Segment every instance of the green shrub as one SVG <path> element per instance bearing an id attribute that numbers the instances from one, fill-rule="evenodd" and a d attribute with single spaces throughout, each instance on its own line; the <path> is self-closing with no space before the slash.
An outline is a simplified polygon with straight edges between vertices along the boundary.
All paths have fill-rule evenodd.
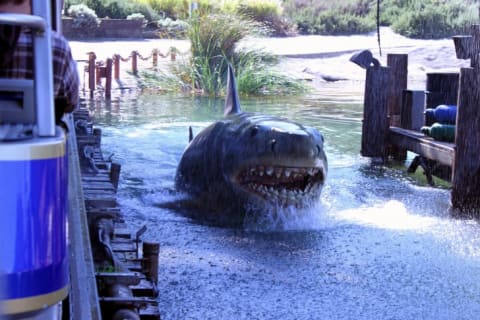
<path id="1" fill-rule="evenodd" d="M 478 21 L 478 0 L 381 0 L 380 5 L 380 24 L 389 25 L 397 32 L 406 36 L 421 38 L 433 38 L 445 37 L 464 32 L 470 25 Z M 370 31 L 376 22 L 377 6 L 377 0 L 337 0 L 333 1 L 323 0 L 284 0 L 285 14 L 296 24 L 300 33 L 341 34 L 350 34 Z"/>
<path id="2" fill-rule="evenodd" d="M 173 84 L 182 91 L 189 91 L 197 94 L 218 95 L 224 90 L 228 65 L 230 62 L 236 71 L 238 89 L 240 93 L 254 94 L 299 93 L 298 88 L 304 88 L 300 82 L 271 71 L 273 66 L 278 62 L 273 56 L 257 50 L 253 51 L 236 51 L 237 44 L 248 35 L 255 34 L 258 29 L 258 24 L 253 21 L 229 14 L 210 14 L 201 16 L 195 15 L 189 20 L 188 37 L 191 43 L 191 52 L 187 60 L 183 56 L 178 58 L 176 63 L 171 66 L 171 75 L 145 73 L 146 82 L 152 83 L 152 79 L 157 78 L 159 87 L 163 90 L 171 90 Z"/>
<path id="3" fill-rule="evenodd" d="M 143 15 L 145 19 L 149 22 L 155 21 L 159 19 L 159 17 L 158 13 L 154 10 L 147 4 L 142 3 L 138 2 L 132 2 L 129 8 L 129 14 L 139 13 Z"/>
<path id="4" fill-rule="evenodd" d="M 477 5 L 472 4 L 468 6 L 461 2 L 444 3 L 443 5 L 439 5 L 432 0 L 427 2 L 416 2 L 411 5 L 410 9 L 403 12 L 392 24 L 392 30 L 406 36 L 414 38 L 445 38 L 465 31 L 469 25 L 474 23 L 477 19 L 476 14 L 478 11 Z"/>
<path id="5" fill-rule="evenodd" d="M 343 13 L 336 10 L 328 10 L 321 13 L 318 17 L 318 23 L 316 27 L 317 33 L 324 34 L 338 35 L 343 34 L 357 34 L 369 32 L 375 29 L 375 21 L 369 17 L 352 15 L 347 13 Z"/>
<path id="6" fill-rule="evenodd" d="M 82 2 L 90 8 L 95 11 L 98 17 L 103 18 L 108 17 L 114 19 L 124 19 L 128 16 L 136 13 L 140 13 L 144 16 L 147 21 L 151 21 L 156 20 L 158 16 L 155 12 L 147 3 L 143 3 L 138 1 L 124 0 L 83 0 Z"/>
<path id="7" fill-rule="evenodd" d="M 139 13 L 134 13 L 132 14 L 127 16 L 126 20 L 136 20 L 141 21 L 143 26 L 145 27 L 148 21 L 147 20 L 143 14 Z"/>
<path id="8" fill-rule="evenodd" d="M 278 72 L 274 71 L 272 67 L 279 63 L 278 57 L 272 55 L 261 51 L 241 51 L 236 54 L 234 64 L 236 67 L 236 73 L 238 90 L 241 94 L 248 95 L 256 95 L 261 94 L 265 95 L 280 94 L 284 95 L 304 93 L 307 89 L 301 82 Z"/>
<path id="9" fill-rule="evenodd" d="M 80 35 L 85 35 L 97 28 L 99 24 L 99 20 L 95 12 L 84 4 L 78 4 L 70 6 L 68 12 L 69 16 L 73 18 L 73 28 L 77 29 L 77 32 L 82 34 Z"/>
<path id="10" fill-rule="evenodd" d="M 190 5 L 192 1 L 188 0 L 136 0 L 142 3 L 147 4 L 164 18 L 170 18 L 174 20 L 180 19 L 184 20 L 190 17 Z M 216 1 L 210 0 L 197 0 L 198 8 L 197 7 L 198 14 L 202 15 L 207 14 L 213 12 L 219 12 L 219 6 Z"/>
<path id="11" fill-rule="evenodd" d="M 374 30 L 375 26 L 375 20 L 371 14 L 375 1 L 369 0 L 347 1 L 337 1 L 333 2 L 306 0 L 297 0 L 285 6 L 285 10 L 289 16 L 296 25 L 298 30 L 302 34 L 329 34 L 333 35 L 346 34 L 356 34 L 368 32 Z"/>
<path id="12" fill-rule="evenodd" d="M 173 20 L 168 17 L 164 19 L 159 19 L 156 23 L 162 38 L 182 38 L 186 37 L 189 26 L 188 23 L 182 20 Z"/>
<path id="13" fill-rule="evenodd" d="M 236 12 L 245 16 L 248 18 L 263 24 L 273 36 L 284 36 L 292 33 L 292 29 L 294 29 L 290 23 L 283 17 L 283 7 L 278 1 L 274 0 L 260 1 L 262 0 L 247 0 L 241 1 L 237 4 L 235 11 Z"/>

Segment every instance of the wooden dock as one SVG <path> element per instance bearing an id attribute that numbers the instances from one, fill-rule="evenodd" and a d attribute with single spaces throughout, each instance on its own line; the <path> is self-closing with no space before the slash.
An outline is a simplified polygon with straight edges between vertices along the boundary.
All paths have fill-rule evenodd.
<path id="1" fill-rule="evenodd" d="M 451 203 L 457 213 L 480 217 L 480 114 L 479 110 L 480 94 L 480 26 L 476 25 L 472 27 L 472 36 L 455 37 L 455 45 L 458 58 L 471 58 L 471 68 L 461 68 L 459 72 L 439 73 L 427 73 L 426 89 L 422 91 L 407 89 L 408 54 L 388 54 L 386 67 L 375 63 L 365 66 L 366 70 L 364 105 L 364 116 L 362 130 L 361 154 L 367 157 L 402 160 L 406 160 L 406 152 L 410 151 L 418 155 L 409 170 L 414 171 L 420 164 L 428 177 L 436 175 L 452 184 Z M 434 108 L 440 104 L 457 105 L 455 132 L 455 139 L 453 143 L 438 141 L 424 135 L 419 129 L 425 124 L 424 118 L 425 108 Z M 440 167 L 444 170 L 434 170 Z"/>
<path id="2" fill-rule="evenodd" d="M 70 152 L 72 177 L 72 185 L 77 185 L 70 194 L 76 205 L 70 210 L 71 258 L 71 290 L 68 313 L 71 319 L 160 319 L 157 296 L 159 244 L 142 241 L 141 236 L 146 230 L 146 226 L 135 232 L 125 223 L 116 199 L 116 194 L 120 172 L 120 165 L 104 158 L 101 149 L 101 130 L 94 128 L 87 109 L 82 108 L 74 113 L 69 125 L 71 130 L 69 143 L 72 147 Z"/>

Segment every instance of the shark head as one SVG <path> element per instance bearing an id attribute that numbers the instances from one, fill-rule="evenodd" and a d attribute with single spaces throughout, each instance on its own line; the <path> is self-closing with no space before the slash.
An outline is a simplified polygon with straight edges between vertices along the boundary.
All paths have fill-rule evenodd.
<path id="1" fill-rule="evenodd" d="M 318 200 L 327 175 L 327 160 L 324 150 L 324 140 L 322 135 L 317 129 L 303 125 L 285 118 L 255 113 L 242 112 L 234 77 L 233 68 L 229 65 L 224 113 L 224 119 L 217 121 L 199 133 L 191 142 L 185 151 L 177 169 L 176 184 L 178 189 L 186 192 L 199 199 L 198 203 L 209 208 L 208 212 L 217 211 L 221 214 L 235 216 L 237 220 L 249 208 L 264 210 L 270 207 L 289 207 L 302 208 L 310 206 Z M 218 218 L 218 214 L 211 213 L 214 217 Z"/>

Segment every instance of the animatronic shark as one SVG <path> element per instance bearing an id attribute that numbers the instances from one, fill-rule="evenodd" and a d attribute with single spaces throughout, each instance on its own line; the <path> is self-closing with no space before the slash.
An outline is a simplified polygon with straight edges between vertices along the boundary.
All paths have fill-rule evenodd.
<path id="1" fill-rule="evenodd" d="M 228 67 L 227 92 L 223 119 L 212 124 L 193 137 L 190 130 L 190 142 L 183 154 L 177 168 L 175 183 L 177 190 L 188 194 L 199 209 L 195 217 L 218 224 L 242 224 L 246 211 L 262 211 L 285 207 L 304 208 L 313 205 L 319 198 L 327 173 L 327 161 L 323 146 L 323 136 L 316 129 L 299 124 L 283 118 L 255 113 L 242 112 L 238 95 L 232 66 Z"/>

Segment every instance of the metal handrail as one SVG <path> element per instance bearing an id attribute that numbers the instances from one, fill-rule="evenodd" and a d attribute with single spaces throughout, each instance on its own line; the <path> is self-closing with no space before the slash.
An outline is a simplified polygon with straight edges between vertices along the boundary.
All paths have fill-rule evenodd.
<path id="1" fill-rule="evenodd" d="M 18 26 L 26 26 L 31 28 L 37 31 L 43 32 L 47 29 L 47 25 L 42 17 L 31 15 L 26 14 L 4 13 L 0 13 L 0 24 L 4 24 Z"/>

